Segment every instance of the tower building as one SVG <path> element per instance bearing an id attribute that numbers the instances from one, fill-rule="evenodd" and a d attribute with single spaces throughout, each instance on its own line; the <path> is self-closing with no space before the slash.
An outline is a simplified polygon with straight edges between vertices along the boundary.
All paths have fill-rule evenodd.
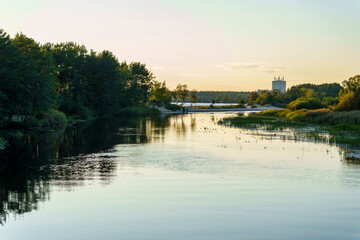
<path id="1" fill-rule="evenodd" d="M 285 82 L 284 77 L 280 78 L 281 77 L 274 77 L 274 80 L 272 82 L 272 90 L 278 89 L 276 90 L 278 90 L 282 93 L 286 92 L 286 80 Z"/>

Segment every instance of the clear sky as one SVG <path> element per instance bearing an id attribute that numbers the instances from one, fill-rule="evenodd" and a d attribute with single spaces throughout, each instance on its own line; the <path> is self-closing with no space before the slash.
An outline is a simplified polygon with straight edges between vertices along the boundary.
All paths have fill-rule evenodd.
<path id="1" fill-rule="evenodd" d="M 360 73 L 360 0 L 200 0 L 43 0 L 0 0 L 0 26 L 12 36 L 18 32 L 22 32 L 40 42 L 57 42 L 74 41 L 96 51 L 110 50 L 121 60 L 144 62 L 160 81 L 166 80 L 168 87 L 173 88 L 179 83 L 187 84 L 191 89 L 206 90 L 251 90 L 271 88 L 271 82 L 274 76 L 284 76 L 290 86 L 307 82 L 315 83 L 338 82 Z"/>

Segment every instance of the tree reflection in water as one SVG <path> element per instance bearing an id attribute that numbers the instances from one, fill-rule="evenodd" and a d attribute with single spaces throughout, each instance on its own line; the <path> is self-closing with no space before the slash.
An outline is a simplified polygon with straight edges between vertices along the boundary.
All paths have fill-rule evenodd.
<path id="1" fill-rule="evenodd" d="M 104 184 L 108 184 L 114 175 L 117 163 L 111 154 L 111 149 L 118 144 L 142 144 L 152 141 L 158 141 L 159 136 L 163 136 L 165 127 L 169 125 L 168 118 L 161 119 L 131 118 L 105 119 L 89 122 L 66 128 L 65 127 L 41 132 L 9 132 L 3 133 L 8 141 L 8 147 L 0 153 L 0 224 L 4 224 L 10 214 L 19 215 L 38 209 L 39 203 L 50 199 L 50 192 L 51 186 L 55 185 L 67 188 L 84 184 L 84 180 L 97 179 Z"/>
<path id="2" fill-rule="evenodd" d="M 181 140 L 186 140 L 195 131 L 200 137 L 220 129 L 215 126 L 218 120 L 214 115 L 210 115 L 210 125 L 206 125 L 209 120 L 209 116 L 199 118 L 195 115 L 188 114 L 170 117 L 156 118 L 128 118 L 100 120 L 81 124 L 74 126 L 49 131 L 25 133 L 21 132 L 10 132 L 2 133 L 8 141 L 8 146 L 5 150 L 0 152 L 0 224 L 4 224 L 10 215 L 18 215 L 38 209 L 39 203 L 50 199 L 50 189 L 55 186 L 68 190 L 85 184 L 87 180 L 95 180 L 103 184 L 109 184 L 114 178 L 119 163 L 118 159 L 119 153 L 114 150 L 117 144 L 142 144 L 163 142 L 167 131 L 173 136 Z M 242 134 L 248 134 L 257 139 L 263 139 L 267 141 L 278 140 L 286 142 L 298 142 L 305 141 L 329 143 L 329 135 L 322 132 L 310 133 L 306 131 L 290 129 L 275 130 L 238 128 Z M 350 182 L 354 183 L 360 169 L 354 164 L 359 164 L 359 160 L 355 157 L 349 158 L 345 148 L 339 146 L 339 151 L 342 152 L 344 166 L 350 165 L 354 168 L 348 167 L 344 170 L 353 172 Z M 198 169 L 200 159 L 192 162 L 187 162 L 188 166 Z M 184 162 L 180 162 L 181 167 L 184 167 Z M 180 166 L 172 163 L 175 168 Z M 144 159 L 148 164 L 150 159 Z"/>

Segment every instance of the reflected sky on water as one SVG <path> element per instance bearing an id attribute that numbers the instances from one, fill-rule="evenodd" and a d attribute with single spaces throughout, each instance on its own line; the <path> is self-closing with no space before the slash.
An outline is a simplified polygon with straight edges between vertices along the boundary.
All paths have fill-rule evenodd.
<path id="1" fill-rule="evenodd" d="M 360 167 L 357 160 L 344 158 L 344 149 L 300 132 L 305 130 L 288 130 L 278 131 L 252 130 L 218 125 L 217 122 L 232 113 L 202 113 L 152 118 L 128 118 L 96 121 L 40 133 L 28 133 L 16 132 L 8 133 L 9 147 L 1 154 L 0 179 L 0 216 L 3 226 L 0 226 L 0 239 L 212 239 L 360 239 L 360 233 L 357 224 L 360 220 Z"/>

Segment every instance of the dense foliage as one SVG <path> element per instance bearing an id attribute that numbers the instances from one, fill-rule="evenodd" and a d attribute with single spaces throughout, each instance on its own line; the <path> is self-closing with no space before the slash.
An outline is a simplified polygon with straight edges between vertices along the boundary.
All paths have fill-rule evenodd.
<path id="1" fill-rule="evenodd" d="M 278 90 L 257 92 L 251 92 L 249 98 L 249 104 L 257 103 L 261 105 L 265 105 L 268 104 L 280 107 L 289 108 L 293 110 L 302 109 L 316 109 L 330 106 L 335 105 L 339 102 L 339 95 L 343 88 L 337 83 L 333 83 L 329 84 L 327 83 L 325 84 L 316 85 L 314 84 L 302 84 L 292 87 L 284 93 L 279 92 Z"/>
<path id="2" fill-rule="evenodd" d="M 21 33 L 12 38 L 0 28 L 0 125 L 4 126 L 16 122 L 22 126 L 28 126 L 40 124 L 59 123 L 66 122 L 66 118 L 77 119 L 86 119 L 94 117 L 110 116 L 124 112 L 124 109 L 130 109 L 130 107 L 147 105 L 150 101 L 157 104 L 170 102 L 170 92 L 165 85 L 155 81 L 152 73 L 146 68 L 145 64 L 134 62 L 129 64 L 125 62 L 119 62 L 115 55 L 109 51 L 96 52 L 87 50 L 85 46 L 71 42 L 55 44 L 47 43 L 43 45 Z"/>
<path id="3" fill-rule="evenodd" d="M 197 102 L 202 102 L 208 103 L 213 101 L 214 99 L 215 103 L 237 103 L 242 99 L 243 99 L 247 102 L 248 101 L 250 92 L 245 92 L 225 91 L 198 91 L 197 94 Z"/>

